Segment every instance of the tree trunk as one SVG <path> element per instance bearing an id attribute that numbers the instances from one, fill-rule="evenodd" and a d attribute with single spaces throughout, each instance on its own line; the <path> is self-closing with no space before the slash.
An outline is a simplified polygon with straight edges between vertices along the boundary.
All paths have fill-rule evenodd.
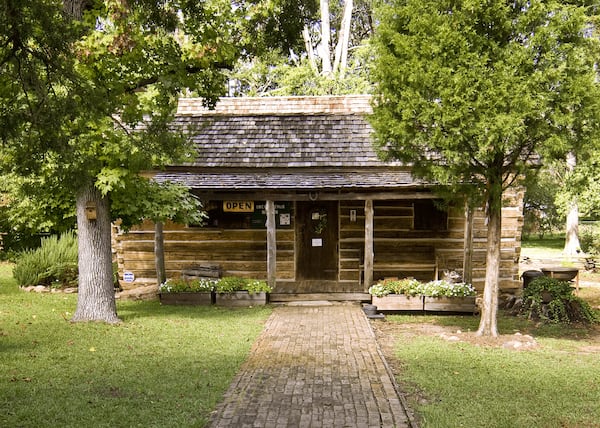
<path id="1" fill-rule="evenodd" d="M 320 43 L 322 62 L 322 74 L 327 75 L 331 74 L 332 70 L 331 60 L 330 55 L 330 27 L 329 4 L 329 0 L 320 0 L 321 24 L 321 43 Z"/>
<path id="2" fill-rule="evenodd" d="M 110 206 L 108 197 L 103 197 L 90 180 L 90 183 L 81 189 L 77 195 L 78 252 L 79 282 L 77 308 L 71 321 L 101 321 L 109 323 L 116 323 L 121 321 L 117 317 L 112 267 L 111 238 Z"/>
<path id="3" fill-rule="evenodd" d="M 566 222 L 566 227 L 565 246 L 563 252 L 566 255 L 577 255 L 580 250 L 579 234 L 578 229 L 579 216 L 578 205 L 576 197 L 573 197 L 569 204 Z M 577 163 L 576 155 L 572 152 L 568 153 L 566 161 L 568 172 L 573 173 Z"/>
<path id="4" fill-rule="evenodd" d="M 163 224 L 160 220 L 155 223 L 155 242 L 154 246 L 155 258 L 155 263 L 157 279 L 157 287 L 161 287 L 159 286 L 166 281 L 165 257 L 164 250 Z"/>
<path id="5" fill-rule="evenodd" d="M 341 29 L 336 48 L 333 70 L 334 73 L 339 72 L 341 78 L 345 77 L 344 76 L 347 65 L 347 58 L 350 35 L 351 22 L 353 7 L 353 0 L 345 0 L 344 13 L 341 25 Z"/>
<path id="6" fill-rule="evenodd" d="M 500 266 L 501 234 L 501 215 L 502 195 L 501 184 L 491 184 L 488 196 L 486 215 L 487 225 L 487 244 L 486 267 L 485 283 L 481 311 L 481 316 L 479 328 L 476 334 L 480 336 L 498 337 L 497 319 Z"/>
<path id="7" fill-rule="evenodd" d="M 318 68 L 316 64 L 315 57 L 308 27 L 305 24 L 302 34 L 305 45 L 306 51 L 309 61 L 311 67 L 315 74 L 318 74 Z"/>

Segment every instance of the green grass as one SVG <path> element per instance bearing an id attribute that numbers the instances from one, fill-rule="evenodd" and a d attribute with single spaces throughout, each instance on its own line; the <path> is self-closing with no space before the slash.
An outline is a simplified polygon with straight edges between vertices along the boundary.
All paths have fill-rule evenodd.
<path id="1" fill-rule="evenodd" d="M 68 323 L 77 301 L 74 295 L 25 293 L 19 290 L 11 276 L 11 265 L 0 263 L 0 426 L 27 427 L 59 426 L 64 427 L 202 427 L 244 360 L 270 312 L 269 307 L 231 310 L 221 308 L 162 306 L 157 302 L 118 302 L 118 311 L 123 323 L 116 326 L 97 323 Z"/>
<path id="2" fill-rule="evenodd" d="M 402 371 L 399 378 L 411 398 L 419 394 L 423 399 L 409 403 L 417 412 L 424 427 L 599 427 L 600 418 L 600 368 L 598 330 L 551 325 L 538 327 L 525 320 L 508 316 L 499 316 L 500 333 L 511 334 L 517 331 L 533 334 L 540 346 L 534 350 L 518 351 L 461 342 L 450 342 L 436 336 L 426 335 L 400 337 L 394 353 L 401 362 Z M 451 326 L 454 330 L 473 331 L 477 329 L 478 317 L 439 316 L 441 317 L 389 316 L 387 322 L 402 323 L 430 323 Z"/>
<path id="3" fill-rule="evenodd" d="M 523 238 L 522 245 L 521 257 L 529 257 L 533 259 L 548 258 L 553 258 L 562 256 L 565 240 L 564 235 L 550 235 L 552 236 L 547 236 L 542 239 L 532 236 L 527 239 Z"/>

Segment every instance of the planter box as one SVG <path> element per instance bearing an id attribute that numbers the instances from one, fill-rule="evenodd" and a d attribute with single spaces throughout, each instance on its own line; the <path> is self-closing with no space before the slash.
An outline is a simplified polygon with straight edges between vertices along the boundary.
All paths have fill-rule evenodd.
<path id="1" fill-rule="evenodd" d="M 409 296 L 401 294 L 390 294 L 382 297 L 372 296 L 372 304 L 376 306 L 378 310 L 389 311 L 399 311 L 403 310 L 408 311 L 423 311 L 423 296 Z"/>
<path id="2" fill-rule="evenodd" d="M 161 304 L 170 305 L 211 305 L 213 302 L 213 293 L 209 292 L 179 292 L 177 293 L 159 293 L 159 296 Z"/>
<path id="3" fill-rule="evenodd" d="M 238 292 L 224 293 L 216 293 L 216 305 L 228 307 L 246 307 L 260 305 L 266 305 L 268 294 L 264 292 L 254 293 L 250 293 L 246 291 L 236 291 Z"/>
<path id="4" fill-rule="evenodd" d="M 424 297 L 424 311 L 437 311 L 460 312 L 474 313 L 476 310 L 475 296 L 468 297 Z"/>

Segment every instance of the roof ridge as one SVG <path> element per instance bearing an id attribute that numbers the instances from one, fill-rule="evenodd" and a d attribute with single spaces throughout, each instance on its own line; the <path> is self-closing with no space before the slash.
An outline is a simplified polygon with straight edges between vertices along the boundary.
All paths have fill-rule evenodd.
<path id="1" fill-rule="evenodd" d="M 214 109 L 204 107 L 202 98 L 179 98 L 177 116 L 186 116 L 227 115 L 231 116 L 266 115 L 300 115 L 323 114 L 368 114 L 372 112 L 371 101 L 372 97 L 367 94 L 357 94 L 353 95 L 307 96 L 252 97 L 223 97 L 219 99 Z"/>

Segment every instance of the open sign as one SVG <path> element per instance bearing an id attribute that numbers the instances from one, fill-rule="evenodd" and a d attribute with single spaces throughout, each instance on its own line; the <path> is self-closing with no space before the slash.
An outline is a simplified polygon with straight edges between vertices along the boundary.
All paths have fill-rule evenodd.
<path id="1" fill-rule="evenodd" d="M 237 212 L 250 213 L 254 212 L 254 201 L 223 201 L 223 212 Z"/>

